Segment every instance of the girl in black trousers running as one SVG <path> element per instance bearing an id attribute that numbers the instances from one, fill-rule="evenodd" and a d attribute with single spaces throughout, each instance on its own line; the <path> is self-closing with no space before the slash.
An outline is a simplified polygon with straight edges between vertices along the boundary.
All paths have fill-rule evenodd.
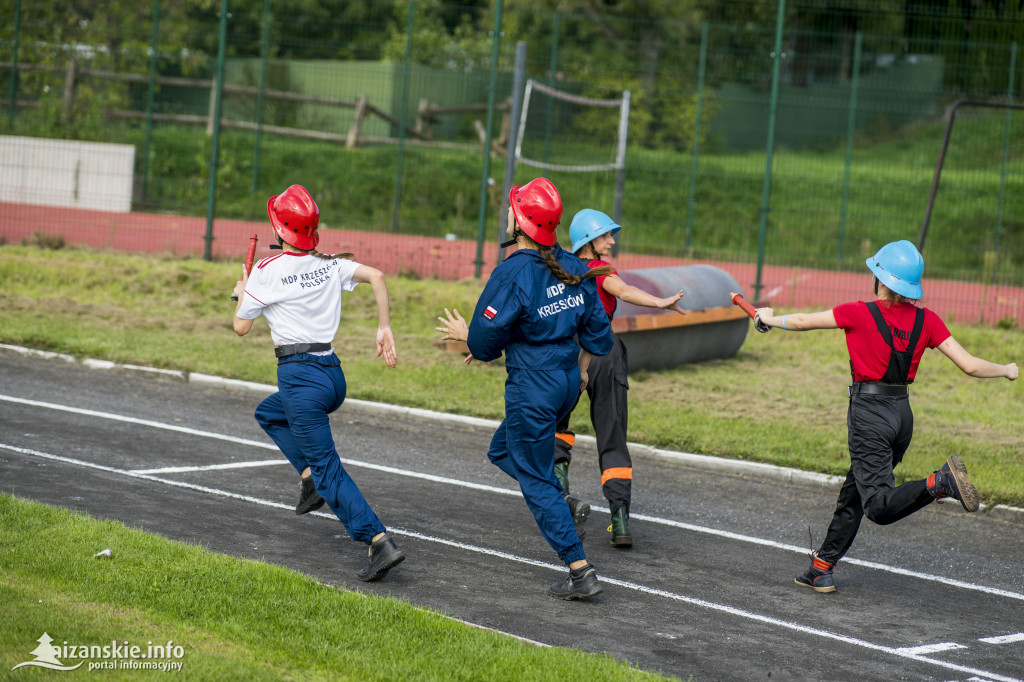
<path id="1" fill-rule="evenodd" d="M 970 513 L 979 509 L 978 495 L 960 458 L 954 455 L 929 477 L 895 486 L 893 472 L 911 443 L 914 420 L 907 395 L 925 348 L 937 348 L 968 376 L 1014 380 L 1019 376 L 1016 363 L 1000 365 L 972 356 L 953 338 L 939 316 L 914 304 L 922 295 L 923 258 L 914 245 L 906 240 L 887 244 L 865 262 L 874 275 L 875 302 L 850 302 L 824 312 L 776 316 L 771 308 L 759 308 L 757 316 L 766 325 L 792 331 L 841 328 L 845 331 L 853 379 L 847 419 L 851 466 L 838 497 L 836 509 L 821 547 L 813 553 L 811 566 L 795 578 L 796 584 L 822 592 L 834 592 L 833 568 L 851 547 L 864 515 L 879 525 L 891 524 L 919 510 L 937 499 L 953 497 Z"/>

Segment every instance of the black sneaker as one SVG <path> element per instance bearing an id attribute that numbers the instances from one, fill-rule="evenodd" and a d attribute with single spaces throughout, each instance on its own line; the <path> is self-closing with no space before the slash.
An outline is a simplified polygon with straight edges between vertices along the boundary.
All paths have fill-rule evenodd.
<path id="1" fill-rule="evenodd" d="M 568 575 L 563 581 L 552 584 L 548 591 L 551 596 L 565 600 L 581 599 L 594 596 L 604 591 L 598 580 L 595 568 L 588 562 L 585 566 L 574 570 L 570 570 Z"/>
<path id="2" fill-rule="evenodd" d="M 954 455 L 949 457 L 940 469 L 927 478 L 927 491 L 938 500 L 949 497 L 958 500 L 966 512 L 976 512 L 979 508 L 979 497 L 976 489 L 968 479 L 966 467 L 958 456 Z"/>
<path id="3" fill-rule="evenodd" d="M 358 579 L 367 582 L 377 580 L 384 577 L 389 570 L 404 560 L 405 556 L 402 550 L 398 549 L 390 535 L 386 533 L 382 538 L 371 543 L 369 551 L 369 557 L 366 566 L 358 572 Z"/>
<path id="4" fill-rule="evenodd" d="M 811 567 L 806 571 L 795 577 L 795 584 L 808 587 L 818 592 L 825 593 L 830 593 L 835 591 L 835 587 L 833 577 L 833 572 L 834 564 L 822 560 L 814 555 Z"/>
<path id="5" fill-rule="evenodd" d="M 318 509 L 324 505 L 325 501 L 316 490 L 312 476 L 300 478 L 300 498 L 298 503 L 295 508 L 295 512 L 298 516 Z"/>
<path id="6" fill-rule="evenodd" d="M 563 492 L 563 497 L 568 505 L 580 540 L 585 538 L 586 532 L 584 525 L 590 514 L 591 510 L 591 506 L 584 501 L 567 494 Z"/>

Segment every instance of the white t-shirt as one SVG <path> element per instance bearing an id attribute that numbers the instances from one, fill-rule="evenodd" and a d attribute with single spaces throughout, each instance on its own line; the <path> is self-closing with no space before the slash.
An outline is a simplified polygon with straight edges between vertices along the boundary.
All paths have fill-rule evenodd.
<path id="1" fill-rule="evenodd" d="M 352 278 L 360 264 L 346 259 L 324 259 L 305 253 L 283 252 L 261 260 L 251 272 L 237 316 L 243 319 L 254 319 L 262 314 L 266 317 L 275 346 L 301 343 L 333 343 L 340 321 L 342 291 L 352 291 L 357 283 Z"/>

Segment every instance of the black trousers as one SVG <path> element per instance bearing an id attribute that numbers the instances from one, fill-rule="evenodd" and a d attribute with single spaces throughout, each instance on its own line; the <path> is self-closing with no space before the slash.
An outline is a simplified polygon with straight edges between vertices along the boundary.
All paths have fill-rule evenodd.
<path id="1" fill-rule="evenodd" d="M 615 336 L 612 351 L 604 356 L 594 356 L 588 370 L 589 381 L 586 390 L 590 399 L 590 414 L 595 433 L 599 455 L 599 463 L 602 474 L 602 490 L 612 513 L 624 506 L 628 508 L 631 499 L 632 466 L 627 444 L 628 410 L 628 359 L 625 345 Z M 571 451 L 574 435 L 569 429 L 570 411 L 559 423 L 556 428 L 555 462 L 571 462 Z"/>
<path id="2" fill-rule="evenodd" d="M 895 487 L 893 469 L 901 462 L 913 436 L 913 416 L 908 396 L 855 395 L 851 397 L 848 412 L 848 438 L 851 466 L 839 494 L 834 514 L 823 543 L 818 551 L 818 558 L 833 564 L 846 554 L 854 540 L 863 516 L 880 525 L 893 523 L 923 508 L 934 499 L 927 489 L 925 480 L 908 482 Z"/>

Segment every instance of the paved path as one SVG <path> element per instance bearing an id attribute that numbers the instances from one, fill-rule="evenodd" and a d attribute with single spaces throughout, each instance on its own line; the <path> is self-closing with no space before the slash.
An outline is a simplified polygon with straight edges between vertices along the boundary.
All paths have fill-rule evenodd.
<path id="1" fill-rule="evenodd" d="M 89 513 L 233 555 L 285 565 L 328 583 L 380 594 L 392 594 L 458 618 L 544 643 L 608 653 L 642 667 L 700 680 L 1005 680 L 1024 679 L 1024 579 L 1019 566 L 1024 524 L 1006 522 L 991 514 L 967 515 L 951 504 L 932 507 L 884 529 L 868 522 L 837 574 L 838 592 L 825 596 L 793 585 L 792 576 L 805 567 L 809 532 L 820 539 L 834 503 L 835 491 L 819 480 L 782 483 L 775 477 L 721 473 L 642 452 L 637 456 L 632 551 L 615 550 L 605 541 L 606 508 L 594 511 L 585 546 L 605 582 L 605 593 L 591 603 L 560 603 L 544 591 L 565 572 L 540 536 L 513 482 L 485 460 L 491 425 L 480 420 L 444 419 L 352 401 L 331 417 L 337 444 L 347 467 L 408 554 L 408 560 L 377 584 L 354 580 L 364 554 L 329 513 L 295 517 L 296 476 L 256 424 L 251 413 L 267 387 L 121 368 L 0 350 L 0 491 Z M 574 492 L 595 503 L 602 498 L 594 452 L 584 446 L 573 471 Z"/>

